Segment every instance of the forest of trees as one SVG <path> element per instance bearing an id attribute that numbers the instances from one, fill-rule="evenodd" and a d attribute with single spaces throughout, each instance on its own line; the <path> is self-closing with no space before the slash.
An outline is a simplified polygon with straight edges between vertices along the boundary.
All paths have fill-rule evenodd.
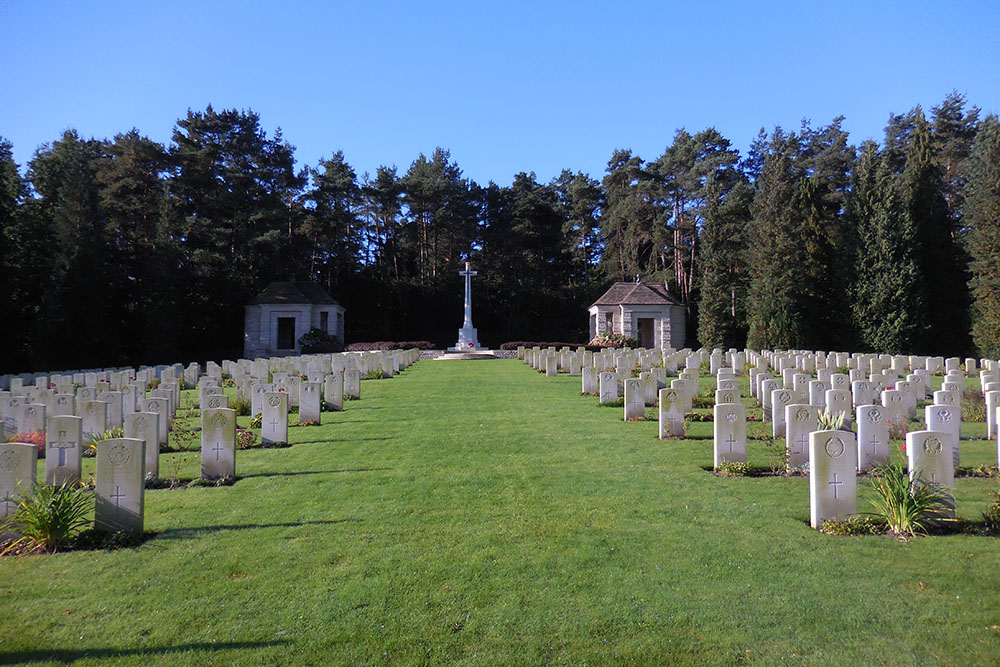
<path id="1" fill-rule="evenodd" d="M 243 306 L 271 280 L 318 280 L 347 310 L 347 341 L 424 339 L 452 345 L 461 321 L 461 263 L 471 261 L 479 274 L 473 282 L 476 324 L 485 345 L 511 340 L 587 340 L 587 307 L 615 280 L 662 281 L 688 310 L 690 344 L 712 347 L 796 348 L 1000 356 L 1000 124 L 954 92 L 927 114 L 919 107 L 889 117 L 883 141 L 852 145 L 839 117 L 823 127 L 762 130 L 744 157 L 717 130 L 677 131 L 661 156 L 648 161 L 627 150 L 615 150 L 601 179 L 567 169 L 547 184 L 522 171 L 508 187 L 468 180 L 444 148 L 416 158 L 403 174 L 391 166 L 358 176 L 341 152 L 297 171 L 293 149 L 276 130 L 270 137 L 252 111 L 191 111 L 176 123 L 169 146 L 150 140 L 135 129 L 105 140 L 83 138 L 71 130 L 39 148 L 23 170 L 14 163 L 11 144 L 0 136 L 0 294 L 4 295 L 0 345 L 0 372 L 235 358 L 242 353 Z"/>

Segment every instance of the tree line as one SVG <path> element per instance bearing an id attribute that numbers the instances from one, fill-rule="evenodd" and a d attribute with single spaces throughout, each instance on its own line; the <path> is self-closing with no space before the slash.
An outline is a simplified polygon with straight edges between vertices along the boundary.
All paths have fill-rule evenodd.
<path id="1" fill-rule="evenodd" d="M 3 371 L 161 362 L 165 360 L 234 357 L 242 352 L 243 308 L 270 280 L 317 280 L 346 307 L 348 340 L 423 339 L 451 345 L 462 320 L 459 270 L 465 260 L 475 264 L 474 317 L 482 343 L 553 339 L 587 341 L 587 307 L 616 279 L 663 282 L 687 309 L 692 346 L 842 349 L 1000 356 L 1000 269 L 995 258 L 1000 241 L 1000 130 L 995 116 L 985 117 L 956 92 L 926 114 L 919 107 L 889 118 L 883 141 L 852 146 L 837 117 L 827 126 L 761 132 L 744 157 L 717 130 L 677 131 L 661 156 L 647 161 L 627 150 L 615 150 L 601 179 L 567 169 L 546 184 L 524 171 L 508 187 L 466 179 L 446 149 L 418 156 L 403 173 L 393 165 L 358 175 L 340 151 L 300 170 L 279 129 L 269 136 L 252 110 L 192 111 L 176 122 L 169 145 L 159 144 L 134 129 L 109 139 L 85 139 L 73 130 L 38 148 L 22 172 L 14 162 L 10 143 L 0 137 L 0 293 L 5 295 L 0 357 Z"/>

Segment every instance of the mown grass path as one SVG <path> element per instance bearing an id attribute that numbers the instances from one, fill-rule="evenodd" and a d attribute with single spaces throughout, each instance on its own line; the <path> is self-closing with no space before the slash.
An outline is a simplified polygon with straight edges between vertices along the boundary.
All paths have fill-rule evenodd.
<path id="1" fill-rule="evenodd" d="M 0 663 L 237 664 L 667 664 L 680 663 L 997 664 L 1000 648 L 1000 539 L 955 535 L 899 543 L 882 537 L 830 538 L 808 528 L 808 481 L 804 478 L 718 478 L 701 468 L 712 460 L 709 424 L 699 425 L 692 440 L 659 442 L 654 422 L 622 423 L 621 409 L 597 408 L 596 399 L 579 396 L 579 378 L 546 378 L 512 361 L 420 362 L 392 380 L 363 382 L 361 399 L 341 413 L 324 413 L 322 426 L 290 429 L 293 448 L 238 452 L 239 481 L 232 487 L 147 492 L 147 529 L 157 534 L 137 549 L 0 559 Z M 975 518 L 996 480 L 959 480 L 959 513 Z M 988 462 L 990 442 L 968 446 L 971 458 Z M 764 450 L 751 445 L 751 457 L 766 462 Z M 194 475 L 196 455 L 187 454 L 186 470 Z"/>

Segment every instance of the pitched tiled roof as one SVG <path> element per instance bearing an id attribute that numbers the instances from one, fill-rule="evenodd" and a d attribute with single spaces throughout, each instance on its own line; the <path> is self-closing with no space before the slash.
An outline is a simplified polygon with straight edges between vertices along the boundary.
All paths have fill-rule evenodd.
<path id="1" fill-rule="evenodd" d="M 670 295 L 662 284 L 652 283 L 617 282 L 591 306 L 630 305 L 680 305 L 678 301 Z"/>
<path id="2" fill-rule="evenodd" d="M 311 281 L 289 281 L 285 282 L 273 282 L 267 285 L 263 291 L 252 301 L 250 305 L 273 304 L 303 304 L 326 305 L 339 305 L 318 283 Z"/>

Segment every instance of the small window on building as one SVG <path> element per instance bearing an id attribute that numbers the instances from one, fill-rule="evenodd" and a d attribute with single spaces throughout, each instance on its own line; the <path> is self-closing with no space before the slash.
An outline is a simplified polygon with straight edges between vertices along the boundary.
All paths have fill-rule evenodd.
<path id="1" fill-rule="evenodd" d="M 329 319 L 329 313 L 325 311 L 320 313 L 320 329 L 325 333 L 329 333 L 329 327 L 328 329 Z"/>
<path id="2" fill-rule="evenodd" d="M 277 338 L 277 349 L 282 350 L 295 349 L 295 317 L 279 317 L 277 320 L 278 327 Z"/>
<path id="3" fill-rule="evenodd" d="M 612 333 L 613 331 L 613 313 L 605 313 L 605 332 Z"/>

